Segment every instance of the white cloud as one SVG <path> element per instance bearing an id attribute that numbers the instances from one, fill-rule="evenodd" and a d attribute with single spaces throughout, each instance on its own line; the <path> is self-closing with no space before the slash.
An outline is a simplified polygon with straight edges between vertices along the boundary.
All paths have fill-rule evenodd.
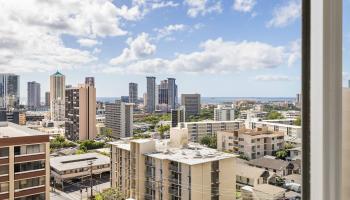
<path id="1" fill-rule="evenodd" d="M 294 79 L 295 78 L 284 75 L 257 75 L 259 76 L 255 76 L 255 80 L 260 81 L 293 81 Z"/>
<path id="2" fill-rule="evenodd" d="M 0 24 L 0 36 L 1 40 L 0 49 L 0 70 L 5 71 L 17 72 L 32 71 L 44 71 L 59 68 L 70 68 L 85 65 L 98 59 L 88 51 L 66 47 L 62 39 L 63 34 L 81 38 L 86 38 L 95 39 L 99 37 L 112 36 L 118 36 L 126 34 L 120 27 L 116 6 L 109 0 L 91 0 L 87 1 L 73 0 L 68 1 L 50 0 L 27 0 L 25 1 L 15 0 L 9 1 L 1 1 Z"/>
<path id="3" fill-rule="evenodd" d="M 242 12 L 251 12 L 256 3 L 256 0 L 234 0 L 234 4 L 233 6 L 234 10 Z"/>
<path id="4" fill-rule="evenodd" d="M 288 60 L 288 66 L 292 66 L 294 64 L 299 60 L 300 60 L 301 56 L 301 41 L 302 40 L 298 39 L 292 42 L 291 43 L 289 48 L 290 50 L 290 52 Z"/>
<path id="5" fill-rule="evenodd" d="M 122 54 L 117 57 L 110 60 L 110 64 L 115 65 L 124 65 L 133 61 L 136 61 L 140 59 L 145 58 L 153 54 L 156 50 L 156 46 L 150 43 L 149 35 L 146 33 L 142 33 L 132 40 L 132 38 L 128 38 L 127 42 L 128 46 L 128 48 L 123 49 Z"/>
<path id="6" fill-rule="evenodd" d="M 183 31 L 187 28 L 187 26 L 183 24 L 171 24 L 173 25 L 169 25 L 159 29 L 157 28 L 156 28 L 153 30 L 157 32 L 157 37 L 155 38 L 160 39 L 161 39 L 166 37 L 174 33 L 174 32 Z"/>
<path id="7" fill-rule="evenodd" d="M 267 23 L 267 27 L 283 27 L 288 25 L 292 23 L 301 16 L 301 0 L 288 0 L 288 3 L 279 7 L 275 8 L 274 12 L 273 13 L 273 18 Z"/>
<path id="8" fill-rule="evenodd" d="M 184 0 L 184 4 L 188 6 L 188 10 L 187 13 L 190 17 L 194 18 L 200 15 L 203 16 L 204 16 L 211 13 L 221 13 L 222 11 L 222 9 L 221 2 L 216 0 L 213 1 L 209 0 Z"/>
<path id="9" fill-rule="evenodd" d="M 116 67 L 111 66 L 103 70 L 110 72 L 114 71 L 118 72 L 122 71 L 130 73 L 140 74 L 159 73 L 175 73 L 179 72 L 192 73 L 210 73 L 214 74 L 221 73 L 227 73 L 246 70 L 251 70 L 273 68 L 287 64 L 287 60 L 290 52 L 284 47 L 280 46 L 273 46 L 267 43 L 243 41 L 239 42 L 225 41 L 220 38 L 214 40 L 208 40 L 200 45 L 201 50 L 187 54 L 177 54 L 174 59 L 163 59 L 159 58 L 149 59 L 143 59 Z"/>
<path id="10" fill-rule="evenodd" d="M 124 5 L 119 8 L 117 8 L 117 14 L 118 16 L 130 21 L 137 21 L 143 19 L 145 15 L 149 13 L 150 11 L 169 7 L 176 7 L 180 4 L 174 3 L 173 1 L 169 1 L 149 0 L 148 1 L 142 0 L 133 0 L 131 6 L 129 7 L 125 5 Z"/>
<path id="11" fill-rule="evenodd" d="M 99 44 L 102 44 L 98 41 L 93 39 L 84 38 L 80 38 L 82 39 L 78 39 L 77 42 L 78 42 L 80 46 L 85 47 L 91 47 L 95 46 Z"/>

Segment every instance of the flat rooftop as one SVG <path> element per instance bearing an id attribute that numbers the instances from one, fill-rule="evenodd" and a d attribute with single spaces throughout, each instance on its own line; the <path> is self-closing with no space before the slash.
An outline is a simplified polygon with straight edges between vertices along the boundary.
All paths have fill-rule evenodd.
<path id="1" fill-rule="evenodd" d="M 45 133 L 22 126 L 9 122 L 0 122 L 0 138 L 9 138 L 20 137 L 31 136 L 42 135 L 46 135 Z"/>
<path id="2" fill-rule="evenodd" d="M 149 139 L 136 139 L 128 141 L 124 140 L 124 141 L 111 142 L 110 144 L 118 147 L 118 148 L 130 151 L 130 142 L 135 142 L 140 144 L 149 142 L 153 141 L 156 146 L 156 150 L 152 152 L 145 153 L 144 155 L 155 158 L 163 160 L 168 160 L 182 163 L 190 165 L 194 165 L 209 162 L 230 158 L 238 157 L 238 155 L 218 151 L 215 149 L 208 148 L 197 143 L 190 143 L 185 147 L 179 148 L 181 147 L 172 147 L 169 139 L 163 139 L 161 140 L 157 139 L 153 139 L 147 138 Z"/>
<path id="3" fill-rule="evenodd" d="M 93 160 L 93 166 L 103 165 L 110 164 L 110 158 L 107 156 L 102 155 L 98 153 L 87 153 L 85 154 L 73 155 L 56 157 L 50 158 L 50 166 L 58 171 L 62 171 L 71 170 L 89 167 L 89 162 Z"/>

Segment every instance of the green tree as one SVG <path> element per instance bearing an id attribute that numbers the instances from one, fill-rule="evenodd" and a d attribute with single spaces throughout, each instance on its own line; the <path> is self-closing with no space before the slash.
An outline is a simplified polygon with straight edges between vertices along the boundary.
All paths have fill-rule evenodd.
<path id="1" fill-rule="evenodd" d="M 95 200 L 125 200 L 126 198 L 124 196 L 118 189 L 114 188 L 109 188 L 105 190 L 104 191 L 99 193 L 95 196 Z"/>
<path id="2" fill-rule="evenodd" d="M 217 147 L 217 140 L 216 136 L 212 136 L 206 135 L 208 136 L 204 136 L 202 139 L 201 137 L 200 144 L 205 145 L 210 148 L 216 149 Z"/>
<path id="3" fill-rule="evenodd" d="M 159 133 L 162 139 L 163 137 L 164 139 L 164 133 L 170 130 L 170 125 L 163 125 L 165 126 L 161 125 L 160 125 L 157 130 Z"/>
<path id="4" fill-rule="evenodd" d="M 267 119 L 271 120 L 278 119 L 283 119 L 284 118 L 281 113 L 280 113 L 276 111 L 273 111 L 269 112 L 269 113 L 267 117 Z"/>
<path id="5" fill-rule="evenodd" d="M 294 125 L 299 126 L 301 126 L 301 117 L 297 117 L 295 121 L 294 120 Z"/>
<path id="6" fill-rule="evenodd" d="M 285 149 L 281 149 L 276 152 L 276 156 L 279 160 L 280 159 L 284 160 L 288 155 L 288 151 Z"/>
<path id="7" fill-rule="evenodd" d="M 249 160 L 248 156 L 244 155 L 245 154 L 240 154 L 238 157 L 238 158 L 249 161 Z"/>

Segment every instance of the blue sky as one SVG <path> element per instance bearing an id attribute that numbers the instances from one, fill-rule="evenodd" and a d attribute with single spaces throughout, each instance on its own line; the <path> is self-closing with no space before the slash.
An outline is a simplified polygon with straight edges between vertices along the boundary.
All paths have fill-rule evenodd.
<path id="1" fill-rule="evenodd" d="M 36 80 L 42 84 L 42 94 L 49 89 L 49 75 L 59 70 L 66 75 L 67 83 L 74 85 L 83 82 L 86 75 L 96 77 L 97 97 L 114 97 L 128 94 L 128 82 L 139 82 L 139 95 L 146 91 L 146 76 L 151 75 L 156 76 L 158 81 L 168 77 L 176 77 L 180 93 L 198 92 L 205 96 L 261 96 L 268 97 L 293 96 L 300 91 L 300 36 L 301 32 L 300 1 L 296 0 L 177 0 L 125 0 L 117 1 L 101 0 L 79 1 L 49 1 L 29 0 L 19 4 L 7 1 L 1 2 L 4 11 L 0 16 L 0 21 L 3 25 L 0 29 L 0 37 L 4 38 L 1 45 L 6 48 L 0 49 L 0 69 L 7 72 L 14 72 L 21 75 L 21 96 L 26 97 L 26 82 Z M 344 18 L 344 44 L 344 66 L 349 66 L 349 60 L 345 58 L 349 53 L 350 36 L 348 12 Z M 344 68 L 344 80 L 350 77 L 348 68 Z M 349 7 L 350 2 L 346 0 L 344 7 Z"/>

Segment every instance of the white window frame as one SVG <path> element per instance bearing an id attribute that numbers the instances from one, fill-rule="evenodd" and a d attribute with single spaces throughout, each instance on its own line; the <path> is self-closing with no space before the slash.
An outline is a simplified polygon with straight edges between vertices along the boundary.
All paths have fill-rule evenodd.
<path id="1" fill-rule="evenodd" d="M 303 199 L 322 200 L 336 200 L 341 199 L 342 139 L 342 33 L 342 0 L 303 0 L 303 28 L 307 27 L 309 19 L 309 29 L 303 30 L 303 94 L 305 98 L 303 100 L 303 140 L 303 163 Z M 305 41 L 306 37 L 309 33 L 309 41 Z M 309 67 L 309 74 L 306 68 Z M 310 78 L 309 85 L 307 79 Z"/>

